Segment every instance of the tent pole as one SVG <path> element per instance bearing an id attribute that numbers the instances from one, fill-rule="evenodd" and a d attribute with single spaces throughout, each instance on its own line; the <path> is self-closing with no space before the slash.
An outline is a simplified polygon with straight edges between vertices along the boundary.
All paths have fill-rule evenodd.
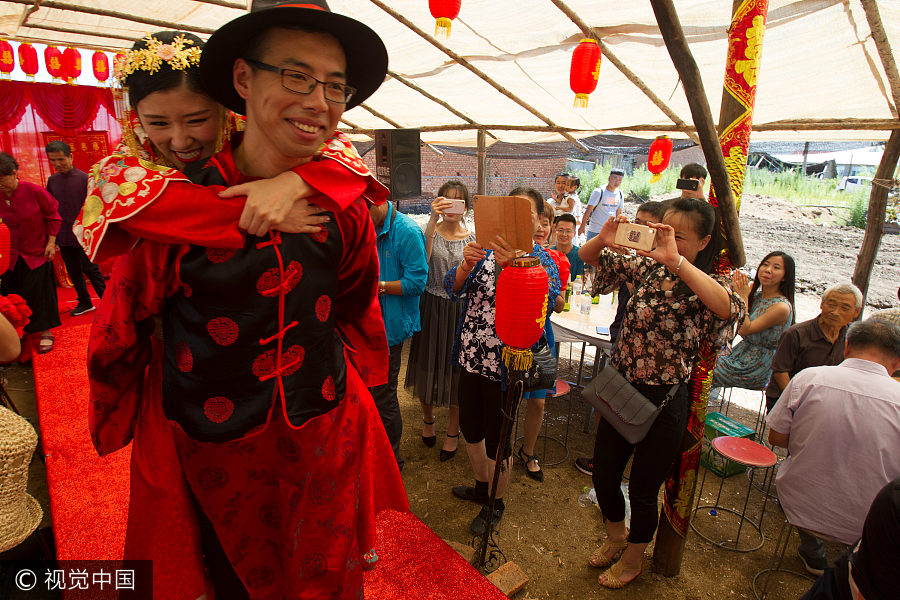
<path id="1" fill-rule="evenodd" d="M 486 133 L 485 129 L 478 129 L 477 134 L 477 180 L 476 193 L 480 195 L 486 195 L 487 185 L 486 150 Z"/>
<path id="2" fill-rule="evenodd" d="M 900 131 L 893 130 L 885 147 L 884 152 L 873 181 L 868 208 L 868 216 L 864 236 L 851 281 L 862 291 L 864 307 L 874 262 L 884 233 L 885 214 L 888 194 L 892 186 L 894 174 L 900 157 Z"/>
<path id="3" fill-rule="evenodd" d="M 861 0 L 870 30 L 889 83 L 894 104 L 890 107 L 893 115 L 898 116 L 900 109 L 900 74 L 883 25 L 876 0 Z"/>
<path id="4" fill-rule="evenodd" d="M 716 262 L 715 273 L 729 275 L 733 265 L 742 266 L 745 261 L 737 216 L 745 176 L 758 70 L 761 56 L 761 43 L 769 0 L 733 0 L 733 13 L 730 27 L 725 81 L 721 106 L 718 138 L 713 141 L 709 139 L 715 132 L 698 71 L 682 33 L 671 0 L 651 0 L 661 31 L 684 84 L 692 110 L 714 185 L 710 192 L 710 203 L 719 207 L 728 249 Z M 654 569 L 665 577 L 679 574 L 694 503 L 710 385 L 718 351 L 709 340 L 702 340 L 689 381 L 690 410 L 680 456 L 676 459 L 665 485 L 664 506 L 660 516 L 654 553 Z"/>

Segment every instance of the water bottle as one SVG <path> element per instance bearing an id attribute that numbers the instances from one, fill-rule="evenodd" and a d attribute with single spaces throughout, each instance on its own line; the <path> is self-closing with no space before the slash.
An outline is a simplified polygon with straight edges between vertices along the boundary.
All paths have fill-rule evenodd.
<path id="1" fill-rule="evenodd" d="M 580 311 L 580 315 L 583 320 L 587 320 L 590 316 L 592 306 L 590 297 L 589 292 L 585 292 L 581 298 Z"/>
<path id="2" fill-rule="evenodd" d="M 565 292 L 565 301 L 563 309 L 563 312 L 567 312 L 570 311 L 570 298 L 572 295 L 573 288 L 571 280 L 567 286 Z"/>
<path id="3" fill-rule="evenodd" d="M 628 486 L 623 483 L 620 487 L 624 497 L 625 501 L 625 515 L 624 522 L 626 527 L 630 527 L 631 508 L 630 503 L 630 499 L 628 491 Z"/>
<path id="4" fill-rule="evenodd" d="M 596 494 L 594 488 L 589 489 L 586 485 L 583 489 L 583 493 L 579 497 L 578 501 L 580 506 L 585 507 L 589 507 L 592 505 L 597 505 L 597 501 Z"/>

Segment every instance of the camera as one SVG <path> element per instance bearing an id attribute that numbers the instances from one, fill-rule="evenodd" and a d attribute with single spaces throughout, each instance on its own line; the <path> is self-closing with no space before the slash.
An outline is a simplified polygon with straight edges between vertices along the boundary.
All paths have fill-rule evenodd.
<path id="1" fill-rule="evenodd" d="M 676 183 L 676 188 L 679 189 L 693 191 L 697 191 L 699 187 L 699 181 L 696 179 L 683 179 L 679 178 Z"/>
<path id="2" fill-rule="evenodd" d="M 649 251 L 653 249 L 655 245 L 655 236 L 656 230 L 647 226 L 629 223 L 620 223 L 616 229 L 615 244 L 617 245 L 644 251 Z"/>

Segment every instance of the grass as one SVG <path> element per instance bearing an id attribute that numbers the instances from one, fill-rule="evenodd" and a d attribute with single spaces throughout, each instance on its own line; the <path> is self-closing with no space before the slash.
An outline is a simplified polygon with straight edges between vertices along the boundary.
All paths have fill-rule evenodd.
<path id="1" fill-rule="evenodd" d="M 824 206 L 845 209 L 848 213 L 848 224 L 865 228 L 865 217 L 870 191 L 869 186 L 843 192 L 837 190 L 838 179 L 822 180 L 803 176 L 794 172 L 773 172 L 762 169 L 748 169 L 744 184 L 743 193 L 781 198 L 801 206 Z M 626 197 L 632 192 L 643 199 L 652 195 L 675 194 L 678 170 L 674 168 L 667 169 L 658 182 L 651 183 L 652 174 L 643 166 L 624 178 L 621 188 Z M 612 166 L 599 164 L 591 173 L 579 173 L 582 185 L 579 191 L 583 204 L 587 202 L 593 189 L 606 185 Z"/>

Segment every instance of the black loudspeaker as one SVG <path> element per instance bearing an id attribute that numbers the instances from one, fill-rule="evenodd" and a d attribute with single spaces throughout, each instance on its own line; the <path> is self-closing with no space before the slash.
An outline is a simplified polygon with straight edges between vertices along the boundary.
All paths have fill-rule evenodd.
<path id="1" fill-rule="evenodd" d="M 395 202 L 404 199 L 417 198 L 421 196 L 421 168 L 420 135 L 419 129 L 386 129 L 375 131 L 376 169 L 376 177 L 389 188 L 391 195 L 391 200 Z"/>

